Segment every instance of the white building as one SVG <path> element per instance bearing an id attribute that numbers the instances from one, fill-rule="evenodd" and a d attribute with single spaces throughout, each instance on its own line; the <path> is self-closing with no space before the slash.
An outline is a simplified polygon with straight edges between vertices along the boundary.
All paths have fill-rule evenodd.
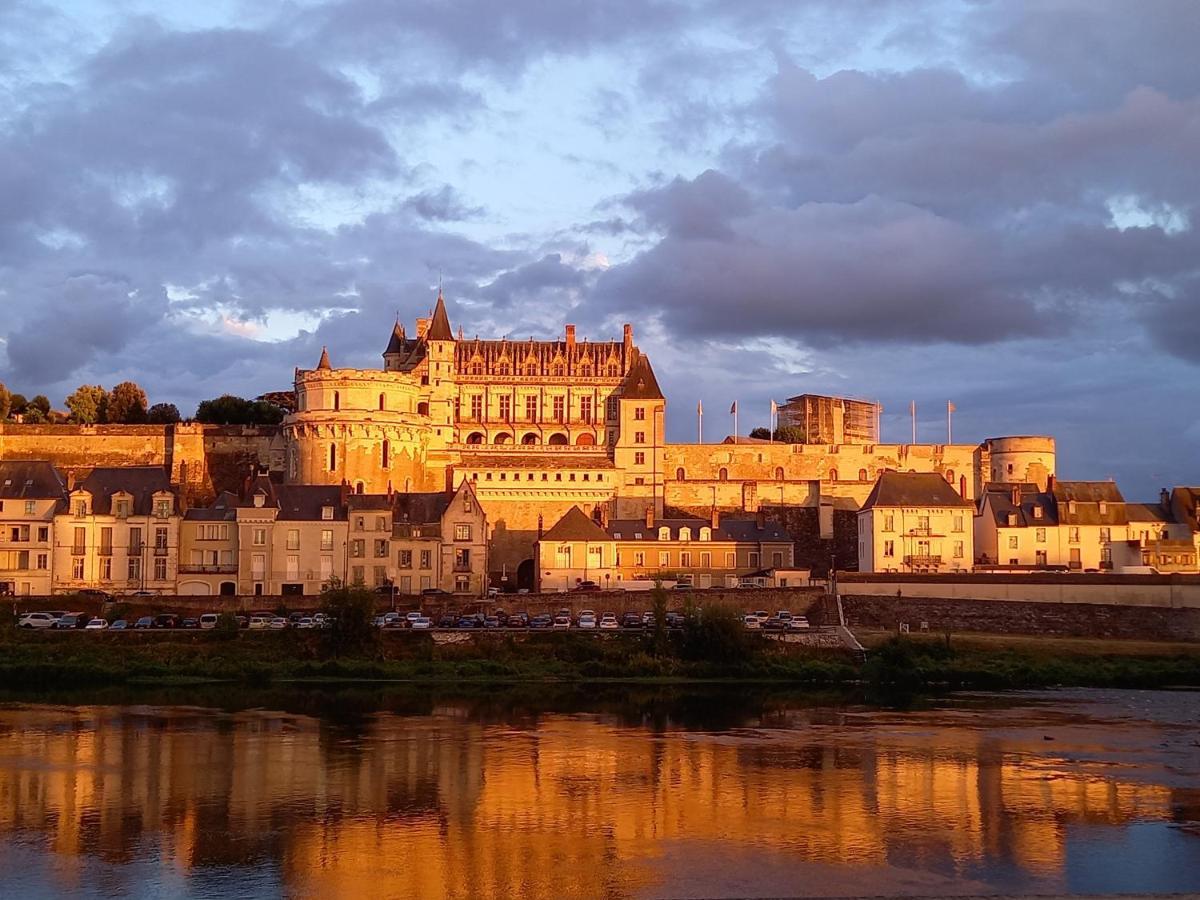
<path id="1" fill-rule="evenodd" d="M 47 461 L 0 461 L 0 595 L 38 596 L 50 594 L 52 589 L 53 527 L 55 514 L 65 509 L 66 503 L 65 485 L 56 469 Z"/>
<path id="2" fill-rule="evenodd" d="M 966 572 L 971 570 L 974 557 L 972 518 L 972 504 L 961 496 L 943 477 L 935 473 L 912 473 L 884 472 L 879 477 L 858 515 L 859 569 L 864 572 Z"/>

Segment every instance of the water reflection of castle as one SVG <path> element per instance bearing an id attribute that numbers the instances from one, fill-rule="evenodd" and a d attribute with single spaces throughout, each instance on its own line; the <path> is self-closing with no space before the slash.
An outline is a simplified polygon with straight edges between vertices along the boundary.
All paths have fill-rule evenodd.
<path id="1" fill-rule="evenodd" d="M 61 710 L 32 708 L 5 711 L 0 740 L 0 839 L 22 832 L 43 833 L 58 856 L 56 889 L 72 888 L 85 855 L 126 862 L 135 845 L 157 844 L 163 865 L 192 873 L 207 866 L 274 860 L 287 886 L 315 896 L 371 896 L 380 891 L 413 896 L 565 896 L 585 885 L 643 882 L 661 840 L 736 843 L 844 865 L 881 865 L 897 859 L 964 874 L 986 857 L 1005 859 L 1037 876 L 1056 878 L 1065 863 L 1065 829 L 1074 822 L 1171 818 L 1172 793 L 1162 786 L 1094 777 L 966 727 L 941 730 L 934 750 L 922 734 L 904 728 L 768 732 L 732 740 L 721 734 L 670 732 L 653 735 L 585 718 L 548 716 L 529 729 L 482 725 L 454 715 L 402 719 L 383 715 L 360 736 L 348 740 L 308 719 L 244 713 L 226 719 L 188 710 L 144 717 L 118 709 Z"/>

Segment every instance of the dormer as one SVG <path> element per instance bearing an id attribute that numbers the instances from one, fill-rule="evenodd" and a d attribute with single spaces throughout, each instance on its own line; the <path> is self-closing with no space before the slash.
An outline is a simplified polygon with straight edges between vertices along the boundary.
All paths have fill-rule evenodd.
<path id="1" fill-rule="evenodd" d="M 702 526 L 699 530 L 699 540 L 703 542 L 711 541 L 712 537 L 712 529 L 707 526 Z"/>
<path id="2" fill-rule="evenodd" d="M 662 525 L 658 530 L 658 541 L 670 541 L 670 528 Z"/>
<path id="3" fill-rule="evenodd" d="M 124 491 L 116 491 L 111 498 L 111 509 L 113 516 L 119 519 L 124 519 L 133 514 L 133 495 Z"/>
<path id="4" fill-rule="evenodd" d="M 681 541 L 690 541 L 692 536 L 691 528 L 684 526 L 679 529 L 678 539 Z"/>
<path id="5" fill-rule="evenodd" d="M 254 508 L 262 508 L 265 506 L 266 498 L 265 492 L 261 490 L 258 490 L 253 494 L 252 501 Z"/>
<path id="6" fill-rule="evenodd" d="M 160 519 L 170 518 L 174 511 L 174 497 L 170 492 L 164 491 L 160 491 L 153 494 L 152 505 L 152 512 L 154 517 Z"/>
<path id="7" fill-rule="evenodd" d="M 321 516 L 322 520 L 332 520 L 334 517 L 334 508 L 331 506 L 322 506 L 321 511 Z"/>
<path id="8" fill-rule="evenodd" d="M 72 515 L 78 518 L 83 518 L 91 514 L 92 510 L 92 497 L 90 493 L 84 490 L 75 490 L 70 495 L 70 507 Z"/>
<path id="9" fill-rule="evenodd" d="M 1036 505 L 1032 507 L 1033 518 L 1036 520 L 1041 520 L 1043 517 L 1043 509 L 1040 505 Z"/>

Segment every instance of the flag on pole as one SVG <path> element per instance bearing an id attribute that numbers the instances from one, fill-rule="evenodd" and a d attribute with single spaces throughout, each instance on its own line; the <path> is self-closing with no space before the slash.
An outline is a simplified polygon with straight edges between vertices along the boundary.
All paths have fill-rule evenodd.
<path id="1" fill-rule="evenodd" d="M 738 402 L 734 401 L 731 406 L 730 411 L 729 411 L 731 415 L 737 413 L 737 403 Z"/>
<path id="2" fill-rule="evenodd" d="M 702 416 L 703 412 L 702 405 L 702 401 L 698 401 L 697 408 L 697 414 Z"/>
<path id="3" fill-rule="evenodd" d="M 956 407 L 954 403 L 952 402 L 948 402 L 948 412 L 952 412 L 956 411 Z"/>

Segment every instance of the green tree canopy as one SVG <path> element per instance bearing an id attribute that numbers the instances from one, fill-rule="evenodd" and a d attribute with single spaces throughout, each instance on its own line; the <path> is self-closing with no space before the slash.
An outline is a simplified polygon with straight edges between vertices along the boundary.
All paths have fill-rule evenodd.
<path id="1" fill-rule="evenodd" d="M 146 421 L 151 424 L 174 424 L 181 421 L 181 417 L 177 407 L 173 404 L 169 403 L 157 403 L 150 407 L 147 413 Z"/>
<path id="2" fill-rule="evenodd" d="M 41 408 L 31 403 L 27 406 L 22 418 L 24 424 L 42 424 L 46 422 L 47 418 L 46 414 L 42 412 Z"/>
<path id="3" fill-rule="evenodd" d="M 82 385 L 66 398 L 65 404 L 70 412 L 72 421 L 78 424 L 95 424 L 107 421 L 108 394 L 101 385 Z"/>
<path id="4" fill-rule="evenodd" d="M 791 444 L 800 444 L 805 442 L 805 435 L 803 429 L 796 426 L 781 426 L 775 430 L 774 439 L 779 442 Z"/>
<path id="5" fill-rule="evenodd" d="M 199 403 L 195 417 L 196 421 L 209 424 L 234 425 L 273 425 L 281 422 L 285 414 L 284 410 L 270 402 L 260 400 L 252 401 L 229 394 Z"/>
<path id="6" fill-rule="evenodd" d="M 21 415 L 25 412 L 28 402 L 25 396 L 19 393 L 12 393 L 10 400 L 10 415 Z"/>
<path id="7" fill-rule="evenodd" d="M 147 397 L 143 389 L 133 381 L 126 381 L 118 384 L 113 388 L 109 396 L 108 407 L 108 421 L 112 423 L 129 424 L 145 423 L 147 415 Z"/>
<path id="8" fill-rule="evenodd" d="M 8 417 L 11 407 L 11 394 L 4 384 L 0 382 L 0 421 L 4 420 Z"/>
<path id="9" fill-rule="evenodd" d="M 771 433 L 766 427 L 758 427 L 751 430 L 749 434 L 750 438 L 766 440 L 770 438 Z"/>
<path id="10" fill-rule="evenodd" d="M 35 395 L 28 403 L 27 408 L 27 414 L 30 408 L 37 408 L 41 413 L 43 417 L 48 416 L 51 410 L 51 404 L 48 398 L 44 395 Z"/>

